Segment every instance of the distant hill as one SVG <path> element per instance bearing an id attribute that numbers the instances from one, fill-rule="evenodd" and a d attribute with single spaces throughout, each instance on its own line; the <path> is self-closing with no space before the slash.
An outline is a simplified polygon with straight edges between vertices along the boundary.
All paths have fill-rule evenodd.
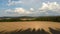
<path id="1" fill-rule="evenodd" d="M 26 16 L 22 16 L 18 17 L 0 17 L 0 22 L 3 21 L 49 21 L 60 22 L 60 16 L 40 16 L 36 17 Z"/>

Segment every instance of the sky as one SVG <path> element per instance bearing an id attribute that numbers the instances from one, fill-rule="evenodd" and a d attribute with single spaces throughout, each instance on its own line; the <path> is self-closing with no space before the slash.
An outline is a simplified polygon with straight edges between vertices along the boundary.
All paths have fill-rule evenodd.
<path id="1" fill-rule="evenodd" d="M 7 16 L 60 16 L 60 0 L 0 0 L 0 17 Z"/>

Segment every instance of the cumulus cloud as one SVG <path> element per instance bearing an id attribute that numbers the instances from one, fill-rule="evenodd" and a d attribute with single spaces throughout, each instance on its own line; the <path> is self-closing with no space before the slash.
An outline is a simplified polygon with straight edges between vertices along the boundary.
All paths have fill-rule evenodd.
<path id="1" fill-rule="evenodd" d="M 60 13 L 60 4 L 59 4 L 56 2 L 50 2 L 46 3 L 42 3 L 42 7 L 40 9 L 39 7 L 39 11 L 43 14 L 44 13 L 47 15 L 59 15 Z"/>
<path id="2" fill-rule="evenodd" d="M 60 4 L 59 4 L 56 2 L 46 2 L 48 3 L 43 2 L 41 8 L 38 9 L 38 13 L 39 11 L 41 16 L 42 15 L 48 16 L 46 15 L 50 16 L 54 15 L 55 16 L 60 15 Z"/>
<path id="3" fill-rule="evenodd" d="M 7 14 L 17 15 L 21 15 L 19 16 L 23 15 L 26 16 L 32 13 L 32 12 L 23 8 L 17 8 L 13 9 L 9 9 L 5 10 L 6 14 L 9 13 Z"/>
<path id="4" fill-rule="evenodd" d="M 15 12 L 22 13 L 26 12 L 25 11 L 25 9 L 21 8 L 15 8 Z"/>
<path id="5" fill-rule="evenodd" d="M 15 12 L 17 12 L 21 14 L 30 14 L 31 12 L 23 8 L 15 8 Z"/>
<path id="6" fill-rule="evenodd" d="M 34 8 L 30 8 L 30 11 L 34 11 Z"/>
<path id="7" fill-rule="evenodd" d="M 53 11 L 57 10 L 60 10 L 60 4 L 59 4 L 56 2 L 50 2 L 46 3 L 42 3 L 42 8 L 41 6 L 40 10 L 55 10 Z"/>

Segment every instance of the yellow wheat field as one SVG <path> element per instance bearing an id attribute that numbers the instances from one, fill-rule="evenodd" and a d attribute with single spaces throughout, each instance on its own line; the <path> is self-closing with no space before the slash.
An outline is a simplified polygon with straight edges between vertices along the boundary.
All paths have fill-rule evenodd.
<path id="1" fill-rule="evenodd" d="M 44 30 L 49 32 L 49 29 L 48 28 L 50 27 L 54 29 L 59 28 L 60 30 L 60 23 L 56 22 L 52 22 L 40 21 L 27 21 L 29 22 L 26 21 L 24 22 L 0 22 L 0 31 L 13 31 L 18 29 L 18 30 L 22 29 L 23 30 L 27 30 L 25 29 L 31 28 L 31 30 L 35 28 L 36 30 L 40 29 L 44 29 Z"/>

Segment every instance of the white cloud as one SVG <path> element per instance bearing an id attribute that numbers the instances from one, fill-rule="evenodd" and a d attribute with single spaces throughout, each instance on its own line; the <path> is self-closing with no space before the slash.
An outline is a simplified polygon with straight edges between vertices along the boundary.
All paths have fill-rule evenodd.
<path id="1" fill-rule="evenodd" d="M 59 4 L 56 2 L 50 2 L 46 3 L 42 3 L 42 7 L 38 9 L 38 13 L 40 10 L 40 13 L 46 15 L 44 14 L 49 15 L 60 15 L 60 4 Z"/>
<path id="2" fill-rule="evenodd" d="M 34 11 L 34 8 L 30 8 L 30 11 Z"/>
<path id="3" fill-rule="evenodd" d="M 15 8 L 15 12 L 22 13 L 26 12 L 25 11 L 25 9 L 21 8 Z"/>
<path id="4" fill-rule="evenodd" d="M 60 4 L 59 4 L 56 2 L 50 2 L 46 3 L 42 3 L 42 7 L 40 8 L 39 9 L 40 12 L 43 13 L 45 12 L 45 15 L 47 12 L 47 15 L 59 15 L 60 13 Z"/>
<path id="5" fill-rule="evenodd" d="M 4 11 L 7 13 L 17 13 L 21 15 L 27 15 L 32 13 L 32 12 L 27 10 L 23 8 L 16 8 L 14 9 L 8 9 Z"/>
<path id="6" fill-rule="evenodd" d="M 23 8 L 15 8 L 15 12 L 22 14 L 30 14 L 31 12 Z"/>
<path id="7" fill-rule="evenodd" d="M 22 3 L 23 5 L 23 1 L 18 0 L 20 1 L 13 1 L 9 0 L 7 5 L 9 6 L 14 5 L 21 4 Z"/>
<path id="8" fill-rule="evenodd" d="M 54 10 L 52 11 L 58 10 L 56 11 L 60 10 L 60 4 L 59 4 L 56 2 L 50 2 L 52 3 L 49 2 L 47 3 L 43 3 L 41 8 L 39 9 L 42 10 Z"/>

